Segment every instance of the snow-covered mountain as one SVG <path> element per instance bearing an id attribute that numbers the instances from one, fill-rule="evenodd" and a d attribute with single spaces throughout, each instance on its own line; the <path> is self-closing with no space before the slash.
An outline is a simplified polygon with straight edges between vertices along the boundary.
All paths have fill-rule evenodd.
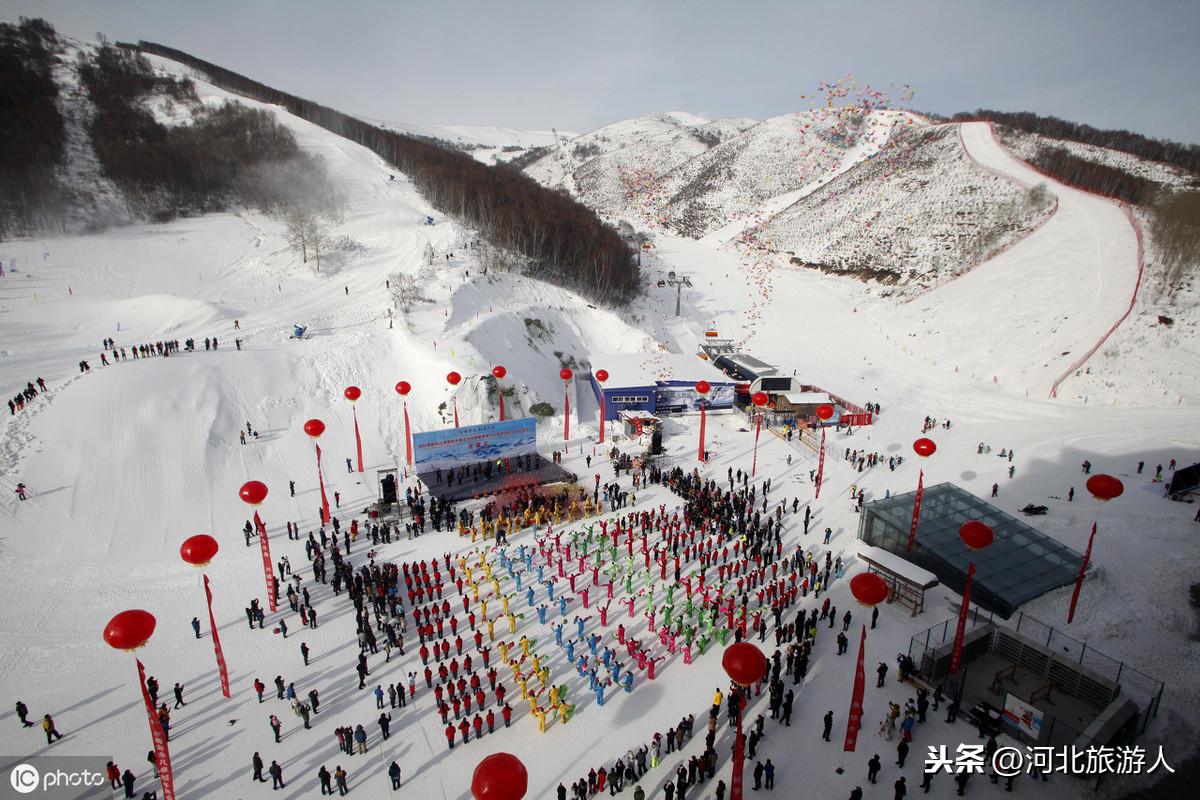
<path id="1" fill-rule="evenodd" d="M 314 448 L 300 427 L 311 416 L 326 421 L 324 481 L 344 524 L 377 495 L 376 470 L 404 467 L 402 379 L 414 384 L 406 409 L 417 431 L 449 427 L 452 402 L 466 423 L 494 417 L 489 368 L 505 364 L 513 414 L 544 402 L 553 414 L 539 423 L 539 446 L 585 480 L 597 472 L 635 495 L 634 512 L 680 504 L 668 489 L 611 476 L 588 387 L 569 383 L 572 439 L 564 443 L 562 366 L 601 368 L 602 353 L 689 355 L 712 328 L 755 355 L 856 402 L 879 401 L 884 411 L 873 426 L 830 433 L 823 495 L 813 500 L 814 453 L 763 430 L 755 479 L 773 480 L 772 498 L 795 497 L 833 531 L 829 552 L 861 570 L 851 486 L 873 499 L 912 489 L 922 468 L 927 482 L 953 481 L 1011 512 L 1032 501 L 1051 506 L 1037 527 L 1078 551 L 1086 547 L 1094 507 L 1063 499 L 1069 486 L 1082 495 L 1081 460 L 1126 480 L 1126 495 L 1107 505 L 1072 635 L 1169 683 L 1163 709 L 1140 744 L 1166 743 L 1171 761 L 1198 737 L 1200 671 L 1186 634 L 1195 625 L 1185 588 L 1198 570 L 1191 505 L 1162 500 L 1152 465 L 1195 460 L 1200 368 L 1193 316 L 1157 326 L 1147 297 L 1078 374 L 1059 379 L 1118 320 L 1138 283 L 1138 233 L 1117 204 L 1050 182 L 1025 167 L 980 125 L 932 126 L 893 113 L 831 142 L 837 121 L 800 113 L 758 123 L 665 113 L 559 142 L 530 171 L 654 235 L 644 255 L 642 293 L 625 308 L 598 308 L 564 288 L 489 266 L 473 230 L 434 211 L 406 177 L 365 148 L 273 107 L 195 80 L 200 104 L 236 101 L 270 114 L 326 166 L 345 206 L 330 235 L 341 243 L 318 270 L 290 247 L 280 220 L 248 211 L 0 242 L 0 384 L 11 394 L 40 375 L 49 389 L 0 423 L 0 562 L 7 578 L 0 582 L 0 681 L 37 716 L 51 712 L 66 738 L 44 751 L 39 730 L 0 725 L 0 746 L 8 753 L 105 754 L 137 773 L 139 793 L 153 783 L 131 658 L 106 646 L 98 633 L 115 611 L 141 607 L 158 615 L 159 631 L 138 655 L 164 686 L 184 682 L 188 705 L 174 712 L 172 742 L 179 797 L 279 797 L 246 774 L 251 752 L 281 762 L 291 797 L 313 790 L 318 767 L 344 763 L 357 796 L 387 795 L 386 764 L 400 763 L 406 796 L 461 800 L 480 756 L 500 749 L 518 754 L 530 768 L 530 797 L 541 798 L 693 714 L 703 720 L 712 687 L 726 684 L 715 647 L 688 663 L 659 645 L 642 614 L 621 621 L 663 660 L 655 682 L 639 671 L 633 693 L 611 692 L 602 707 L 527 608 L 514 639 L 526 634 L 577 706 L 575 719 L 540 732 L 525 703 L 514 703 L 514 725 L 450 750 L 424 682 L 381 741 L 372 689 L 355 689 L 356 635 L 348 601 L 312 579 L 303 544 L 284 536 L 284 522 L 317 532 Z M 243 607 L 263 592 L 263 565 L 238 533 L 249 511 L 235 496 L 249 478 L 266 480 L 272 492 L 262 509 L 275 559 L 287 555 L 322 614 L 320 628 L 304 629 L 285 602 L 266 631 L 246 628 Z M 740 414 L 708 415 L 709 464 L 696 463 L 697 419 L 667 418 L 665 462 L 717 479 L 750 463 L 754 434 Z M 991 208 L 1018 202 L 1039 182 L 1058 204 L 1052 217 L 1020 216 L 1005 249 L 955 276 L 953 212 L 964 211 L 986 229 Z M 863 764 L 835 772 L 829 749 L 790 737 L 773 723 L 760 752 L 778 764 L 781 788 L 804 784 L 815 797 L 845 797 Z M 180 540 L 201 530 L 217 536 L 222 550 L 212 565 L 214 611 L 234 680 L 231 700 L 217 692 L 210 639 L 195 639 L 187 620 L 205 613 L 196 571 L 179 560 Z M 847 703 L 854 672 L 823 631 L 793 712 L 801 728 Z M 868 638 L 868 663 L 892 659 L 921 630 L 953 618 L 958 596 L 937 586 L 919 617 L 888 603 Z M 791 264 L 853 258 L 858 220 L 863 251 L 915 271 L 910 295 Z M 433 532 L 387 544 L 353 543 L 352 566 L 471 552 L 470 539 Z M 930 461 L 858 471 L 841 456 L 845 449 L 907 455 L 926 415 L 954 422 L 933 432 L 940 449 Z M 257 702 L 250 684 L 276 676 L 322 694 L 322 710 L 308 732 L 282 701 Z M 220 348 L 102 365 L 100 341 L 112 336 L 120 349 L 155 340 L 219 337 Z M 867 691 L 863 742 L 911 688 L 891 680 Z M 371 680 L 386 685 L 421 670 L 410 628 L 407 655 L 370 656 Z M 332 729 L 350 722 L 370 729 L 370 755 L 340 758 Z M 965 732 L 934 715 L 920 729 L 921 745 L 959 745 Z M 1024 610 L 1061 625 L 1070 588 L 1047 594 Z M 646 776 L 656 786 L 703 742 L 700 734 Z M 1094 797 L 1091 786 L 1057 775 L 1047 790 L 1062 798 Z M 784 513 L 784 546 L 824 549 Z M 362 430 L 367 473 L 340 469 L 353 451 L 355 417 Z M 675 317 L 675 290 L 656 284 L 670 270 L 693 278 Z M 821 598 L 863 617 L 841 578 Z M 545 140 L 500 132 L 473 136 L 495 148 Z M 571 609 L 611 646 L 613 631 L 573 600 Z M 394 289 L 408 281 L 420 291 L 409 312 L 399 309 Z M 1017 451 L 1011 464 L 976 452 L 980 441 Z M 920 266 L 925 253 L 944 253 L 941 282 Z M 353 417 L 341 391 L 352 383 L 364 390 Z M 185 107 L 155 108 L 165 123 L 186 119 Z M 285 718 L 282 743 L 266 727 L 269 713 Z M 177 76 L 190 72 L 166 58 L 156 67 Z M 294 322 L 309 325 L 307 339 L 288 338 Z M 299 640 L 313 649 L 312 667 L 299 658 Z M 19 480 L 32 490 L 24 503 L 12 491 Z M 458 389 L 445 383 L 450 369 L 465 375 Z M 1114 776 L 1103 798 L 1129 786 Z M 260 436 L 238 443 L 248 421 Z M 647 180 L 620 178 L 643 165 Z M 1046 797 L 1031 780 L 1017 788 Z M 949 798 L 950 781 L 931 792 Z"/>

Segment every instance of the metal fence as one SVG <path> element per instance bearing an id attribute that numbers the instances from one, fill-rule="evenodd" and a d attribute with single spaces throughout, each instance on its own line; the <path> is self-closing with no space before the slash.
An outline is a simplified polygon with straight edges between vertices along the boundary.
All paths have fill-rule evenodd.
<path id="1" fill-rule="evenodd" d="M 996 629 L 1005 628 L 1053 652 L 1059 661 L 1070 661 L 1111 682 L 1117 687 L 1117 694 L 1129 698 L 1139 706 L 1141 717 L 1138 733 L 1144 733 L 1151 717 L 1156 717 L 1165 688 L 1165 683 L 1119 660 L 1108 656 L 1056 628 L 1021 612 L 1006 620 L 976 607 L 969 612 L 966 629 L 968 633 L 982 624 L 992 624 Z M 909 655 L 920 669 L 927 656 L 954 639 L 957 627 L 957 617 L 937 624 L 914 636 L 910 642 Z M 935 673 L 929 678 L 935 682 L 944 676 Z"/>

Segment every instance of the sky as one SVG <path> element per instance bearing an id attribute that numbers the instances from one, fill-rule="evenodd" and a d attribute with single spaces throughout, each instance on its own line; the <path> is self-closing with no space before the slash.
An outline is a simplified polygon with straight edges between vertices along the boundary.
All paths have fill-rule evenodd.
<path id="1" fill-rule="evenodd" d="M 981 108 L 1028 111 L 1190 143 L 1200 142 L 1200 59 L 1200 1 L 1053 0 L 857 2 L 849 0 L 819 2 L 559 0 L 316 1 L 312 0 L 106 0 L 0 0 L 0 19 L 40 15 L 66 35 L 90 39 L 99 31 L 115 41 L 149 40 L 173 46 L 281 89 L 359 116 L 418 125 L 479 125 L 583 132 L 639 114 L 678 110 L 709 116 L 764 118 L 810 107 L 818 84 L 848 75 L 879 90 L 907 83 L 916 91 L 907 108 L 944 114 Z"/>

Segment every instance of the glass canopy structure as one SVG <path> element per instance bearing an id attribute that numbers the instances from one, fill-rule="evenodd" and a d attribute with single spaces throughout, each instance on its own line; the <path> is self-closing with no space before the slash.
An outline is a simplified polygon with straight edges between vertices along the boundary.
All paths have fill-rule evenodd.
<path id="1" fill-rule="evenodd" d="M 861 514 L 858 537 L 868 543 L 898 555 L 935 574 L 942 583 L 960 594 L 964 588 L 969 563 L 974 562 L 976 570 L 972 583 L 971 601 L 1007 619 L 1022 604 L 1051 590 L 1075 582 L 1082 559 L 1081 554 L 952 483 L 925 486 L 915 544 L 911 553 L 906 553 L 916 492 L 899 495 L 865 504 Z M 974 551 L 967 548 L 959 536 L 959 526 L 970 520 L 981 520 L 993 529 L 996 538 L 988 548 Z"/>

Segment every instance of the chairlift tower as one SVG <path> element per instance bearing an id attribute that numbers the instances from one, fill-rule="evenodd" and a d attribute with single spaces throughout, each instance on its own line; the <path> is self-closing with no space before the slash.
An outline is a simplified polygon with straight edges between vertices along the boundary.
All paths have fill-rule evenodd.
<path id="1" fill-rule="evenodd" d="M 684 286 L 691 288 L 693 285 L 688 276 L 678 274 L 674 271 L 670 271 L 667 276 L 666 280 L 667 284 L 677 289 L 677 298 L 675 314 L 676 317 L 680 316 L 681 291 Z"/>

